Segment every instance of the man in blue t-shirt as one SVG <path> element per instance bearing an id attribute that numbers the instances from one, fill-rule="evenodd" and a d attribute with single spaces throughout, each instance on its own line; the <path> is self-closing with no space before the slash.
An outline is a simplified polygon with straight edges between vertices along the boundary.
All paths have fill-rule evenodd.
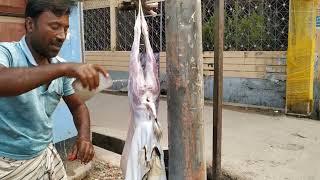
<path id="1" fill-rule="evenodd" d="M 51 117 L 61 98 L 66 102 L 73 116 L 78 132 L 77 140 L 69 157 L 71 160 L 78 159 L 85 163 L 91 161 L 94 155 L 94 151 L 93 146 L 90 140 L 90 121 L 88 109 L 85 104 L 74 91 L 72 87 L 72 78 L 80 79 L 83 86 L 92 90 L 98 87 L 99 83 L 99 73 L 107 74 L 104 69 L 99 66 L 94 65 L 65 63 L 63 59 L 57 56 L 64 41 L 69 27 L 69 16 L 71 8 L 75 5 L 74 0 L 28 0 L 25 15 L 25 21 L 26 35 L 18 42 L 0 43 L 0 163 L 0 179 L 66 179 L 66 173 L 60 158 L 52 144 L 53 137 L 52 130 L 53 123 Z"/>

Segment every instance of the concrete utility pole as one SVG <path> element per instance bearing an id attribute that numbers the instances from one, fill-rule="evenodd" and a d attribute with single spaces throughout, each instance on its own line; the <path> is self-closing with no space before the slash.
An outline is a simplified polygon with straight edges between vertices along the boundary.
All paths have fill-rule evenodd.
<path id="1" fill-rule="evenodd" d="M 215 33 L 214 60 L 214 95 L 213 118 L 213 149 L 212 168 L 213 175 L 212 179 L 216 180 L 220 179 L 222 175 L 221 170 L 221 149 L 222 127 L 222 113 L 223 91 L 223 63 L 224 41 L 224 0 L 215 0 L 215 17 L 216 27 L 211 27 L 215 29 Z"/>
<path id="2" fill-rule="evenodd" d="M 205 145 L 204 136 L 204 128 L 203 111 L 204 103 L 203 80 L 203 59 L 201 13 L 201 0 L 166 0 L 166 26 L 167 58 L 168 94 L 168 114 L 169 136 L 169 179 L 174 180 L 206 180 L 206 163 L 204 149 Z"/>

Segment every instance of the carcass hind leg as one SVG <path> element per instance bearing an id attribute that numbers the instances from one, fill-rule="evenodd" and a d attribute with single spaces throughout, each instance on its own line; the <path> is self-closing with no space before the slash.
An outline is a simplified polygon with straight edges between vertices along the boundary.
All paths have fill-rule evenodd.
<path id="1" fill-rule="evenodd" d="M 165 168 L 162 162 L 161 161 L 160 153 L 158 149 L 159 148 L 154 148 L 152 154 L 151 159 L 149 164 L 150 168 L 150 169 L 147 174 L 144 175 L 143 180 L 164 180 L 166 176 Z"/>

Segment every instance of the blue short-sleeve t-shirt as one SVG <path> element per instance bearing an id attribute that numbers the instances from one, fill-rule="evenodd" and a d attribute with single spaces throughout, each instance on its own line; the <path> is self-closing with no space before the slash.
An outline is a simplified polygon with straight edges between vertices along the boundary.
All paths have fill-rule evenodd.
<path id="1" fill-rule="evenodd" d="M 62 96 L 68 96 L 74 94 L 74 90 L 72 86 L 73 79 L 62 77 L 52 81 L 48 88 L 44 85 L 18 96 L 12 97 L 0 97 L 0 156 L 6 157 L 18 160 L 30 159 L 37 156 L 52 142 L 53 138 L 52 130 L 53 124 L 51 117 L 59 102 Z M 25 68 L 37 66 L 37 64 L 30 51 L 27 45 L 24 37 L 19 41 L 21 42 L 0 43 L 0 65 L 10 68 Z M 59 57 L 51 58 L 51 63 L 63 63 L 63 59 Z"/>

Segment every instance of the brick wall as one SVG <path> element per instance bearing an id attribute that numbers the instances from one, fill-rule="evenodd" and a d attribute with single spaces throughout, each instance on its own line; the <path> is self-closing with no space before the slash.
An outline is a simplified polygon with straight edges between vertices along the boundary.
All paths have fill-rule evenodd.
<path id="1" fill-rule="evenodd" d="M 17 16 L 22 17 L 24 14 L 26 4 L 26 0 L 0 0 L 0 15 L 4 15 Z"/>
<path id="2" fill-rule="evenodd" d="M 24 19 L 21 19 L 21 22 L 1 22 L 1 19 L 4 17 L 0 17 L 0 42 L 16 41 L 20 40 L 20 39 L 25 33 Z"/>
<path id="3" fill-rule="evenodd" d="M 0 0 L 0 40 L 1 42 L 8 41 L 17 41 L 25 34 L 24 19 L 24 17 L 23 19 L 26 4 L 26 0 Z"/>

